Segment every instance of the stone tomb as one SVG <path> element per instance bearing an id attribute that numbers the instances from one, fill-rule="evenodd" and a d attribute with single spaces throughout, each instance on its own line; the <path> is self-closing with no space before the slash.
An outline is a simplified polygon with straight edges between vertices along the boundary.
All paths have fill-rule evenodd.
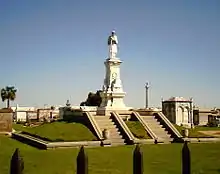
<path id="1" fill-rule="evenodd" d="M 162 102 L 162 111 L 163 113 L 169 120 L 171 122 L 178 125 L 188 126 L 192 126 L 190 125 L 193 124 L 193 104 L 192 99 L 188 100 L 183 98 L 184 97 L 171 97 L 170 99 L 163 101 Z"/>
<path id="2" fill-rule="evenodd" d="M 0 109 L 0 134 L 3 133 L 1 134 L 12 132 L 12 125 L 13 117 L 12 119 L 13 115 L 13 111 L 9 109 Z"/>

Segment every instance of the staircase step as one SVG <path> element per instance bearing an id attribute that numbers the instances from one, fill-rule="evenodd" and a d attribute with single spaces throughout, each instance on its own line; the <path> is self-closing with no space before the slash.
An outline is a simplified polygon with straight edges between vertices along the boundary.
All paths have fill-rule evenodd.
<path id="1" fill-rule="evenodd" d="M 142 119 L 148 122 L 159 122 L 157 120 L 153 119 L 148 119 L 144 118 Z"/>
<path id="2" fill-rule="evenodd" d="M 159 127 L 154 127 L 150 125 L 149 126 L 152 131 L 159 132 L 165 132 L 167 131 L 163 128 Z"/>
<path id="3" fill-rule="evenodd" d="M 109 123 L 113 124 L 115 123 L 110 120 L 96 120 L 96 122 L 101 123 Z"/>
<path id="4" fill-rule="evenodd" d="M 112 122 L 101 121 L 97 121 L 96 120 L 97 124 L 106 125 L 104 124 L 112 125 L 116 125 Z"/>
<path id="5" fill-rule="evenodd" d="M 110 131 L 109 134 L 111 136 L 121 136 L 120 132 L 116 132 Z"/>
<path id="6" fill-rule="evenodd" d="M 149 126 L 152 131 L 156 133 L 166 133 L 167 135 L 168 132 L 166 130 L 158 128 L 152 128 Z"/>
<path id="7" fill-rule="evenodd" d="M 118 132 L 110 132 L 109 135 L 110 137 L 114 136 L 121 137 L 123 136 Z"/>
<path id="8" fill-rule="evenodd" d="M 165 130 L 166 129 L 162 127 L 164 126 L 160 124 L 154 116 L 142 116 L 143 120 L 145 121 L 152 131 L 159 139 L 163 139 L 163 141 L 169 142 L 171 138 L 169 137 L 172 135 L 168 134 L 169 133 Z"/>
<path id="9" fill-rule="evenodd" d="M 117 130 L 119 129 L 116 128 L 114 129 L 109 129 L 109 132 L 113 134 L 120 134 L 121 132 Z"/>
<path id="10" fill-rule="evenodd" d="M 151 120 L 143 119 L 145 122 L 150 123 L 160 124 L 161 123 L 156 120 Z"/>
<path id="11" fill-rule="evenodd" d="M 109 129 L 107 130 L 111 133 L 115 133 L 120 134 L 120 130 L 119 132 L 118 128 L 113 128 L 115 129 Z"/>
<path id="12" fill-rule="evenodd" d="M 156 124 L 153 124 L 147 123 L 149 125 L 153 128 L 160 129 L 165 129 L 161 126 L 163 125 Z"/>
<path id="13" fill-rule="evenodd" d="M 109 120 L 111 118 L 108 116 L 93 116 L 95 119 L 100 120 Z"/>
<path id="14" fill-rule="evenodd" d="M 111 116 L 93 116 L 97 124 L 101 130 L 102 132 L 105 128 L 106 129 L 109 131 L 109 139 L 112 143 L 114 145 L 121 145 L 125 144 L 124 141 L 125 141 L 120 133 L 119 129 L 117 127 L 113 121 L 110 117 Z"/>
<path id="15" fill-rule="evenodd" d="M 164 133 L 154 133 L 159 137 L 170 137 L 171 135 Z"/>
<path id="16" fill-rule="evenodd" d="M 170 138 L 170 136 L 163 134 L 156 134 L 157 137 L 162 138 Z"/>
<path id="17" fill-rule="evenodd" d="M 97 119 L 95 118 L 96 121 L 101 122 L 112 122 L 112 120 L 110 119 Z"/>
<path id="18" fill-rule="evenodd" d="M 166 137 L 159 137 L 158 136 L 159 140 L 168 141 L 170 141 L 174 138 Z"/>
<path id="19" fill-rule="evenodd" d="M 157 135 L 167 135 L 168 133 L 164 131 L 160 131 L 156 130 L 158 131 L 151 130 Z"/>
<path id="20" fill-rule="evenodd" d="M 115 124 L 111 122 L 99 122 L 98 120 L 97 124 L 101 125 L 99 126 L 104 125 L 108 125 L 115 126 Z"/>
<path id="21" fill-rule="evenodd" d="M 140 116 L 143 118 L 149 120 L 155 120 L 155 117 L 153 116 Z"/>
<path id="22" fill-rule="evenodd" d="M 117 128 L 116 127 L 115 125 L 107 125 L 109 124 L 102 125 L 98 124 L 101 129 L 108 129 L 109 130 Z"/>
<path id="23" fill-rule="evenodd" d="M 118 142 L 124 143 L 124 139 L 116 138 L 110 138 L 111 142 L 117 143 L 115 142 L 120 143 Z"/>
<path id="24" fill-rule="evenodd" d="M 154 119 L 152 120 L 146 119 L 142 119 L 146 121 L 146 122 L 155 123 L 160 123 L 158 121 Z"/>
<path id="25" fill-rule="evenodd" d="M 111 136 L 111 134 L 109 138 L 112 142 L 112 140 L 120 140 L 124 141 L 125 140 L 121 137 L 123 136 Z"/>
<path id="26" fill-rule="evenodd" d="M 160 137 L 170 137 L 170 135 L 168 134 L 156 134 Z"/>
<path id="27" fill-rule="evenodd" d="M 155 131 L 166 131 L 165 128 L 160 127 L 152 125 L 149 125 L 150 128 Z"/>
<path id="28" fill-rule="evenodd" d="M 111 134 L 109 135 L 110 139 L 115 139 L 113 138 L 119 139 L 123 139 L 121 135 L 113 134 L 115 135 Z"/>

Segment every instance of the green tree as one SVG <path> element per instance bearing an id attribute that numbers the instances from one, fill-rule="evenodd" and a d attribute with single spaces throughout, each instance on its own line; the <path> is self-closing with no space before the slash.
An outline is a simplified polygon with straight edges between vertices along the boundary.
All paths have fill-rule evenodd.
<path id="1" fill-rule="evenodd" d="M 16 93 L 17 91 L 14 86 L 6 86 L 6 87 L 1 89 L 1 97 L 3 102 L 7 101 L 7 108 L 10 108 L 10 101 L 14 101 L 16 97 Z"/>
<path id="2" fill-rule="evenodd" d="M 102 91 L 100 90 L 99 90 L 95 93 L 89 92 L 88 96 L 86 100 L 86 101 L 83 102 L 79 105 L 82 106 L 100 106 L 102 101 L 101 95 Z"/>

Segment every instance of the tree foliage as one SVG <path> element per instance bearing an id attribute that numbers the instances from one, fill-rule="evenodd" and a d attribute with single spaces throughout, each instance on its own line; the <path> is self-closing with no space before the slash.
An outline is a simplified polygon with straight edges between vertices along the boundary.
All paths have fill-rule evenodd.
<path id="1" fill-rule="evenodd" d="M 7 101 L 7 108 L 10 108 L 10 101 L 14 101 L 16 97 L 16 93 L 17 91 L 14 86 L 6 86 L 6 87 L 1 89 L 1 97 L 3 102 Z"/>
<path id="2" fill-rule="evenodd" d="M 82 106 L 100 106 L 102 101 L 101 94 L 102 96 L 102 92 L 103 91 L 99 90 L 95 93 L 91 92 L 90 91 L 86 100 L 86 101 L 83 102 L 79 105 Z"/>

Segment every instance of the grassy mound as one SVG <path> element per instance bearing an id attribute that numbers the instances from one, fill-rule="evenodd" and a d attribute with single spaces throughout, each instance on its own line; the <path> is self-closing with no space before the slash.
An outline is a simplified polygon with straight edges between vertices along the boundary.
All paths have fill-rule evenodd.
<path id="1" fill-rule="evenodd" d="M 54 123 L 49 123 L 43 124 L 39 126 L 35 127 L 23 127 L 23 125 L 19 124 L 15 124 L 14 123 L 13 128 L 18 131 L 23 131 L 27 132 L 31 134 L 34 134 L 50 141 L 88 141 L 97 140 L 97 139 L 93 133 L 84 125 L 80 123 L 76 123 L 56 122 L 52 122 Z"/>
<path id="2" fill-rule="evenodd" d="M 192 138 L 207 138 L 211 137 L 209 138 L 214 137 L 209 135 L 208 135 L 201 132 L 199 131 L 206 131 L 219 130 L 220 132 L 220 128 L 216 127 L 210 127 L 202 126 L 198 126 L 193 129 L 189 129 L 189 137 Z M 187 129 L 181 126 L 175 125 L 175 126 L 180 133 L 184 136 L 183 131 L 183 130 Z"/>
<path id="3" fill-rule="evenodd" d="M 132 133 L 136 138 L 143 139 L 151 139 L 151 138 L 148 134 L 146 130 L 144 128 L 139 121 L 127 121 L 125 122 L 128 127 Z"/>
<path id="4" fill-rule="evenodd" d="M 21 143 L 18 141 L 5 137 L 0 137 L 0 174 L 8 174 L 9 172 L 10 160 L 15 148 L 19 148 L 24 161 L 25 174 L 67 174 L 74 173 L 76 169 L 76 159 L 79 149 L 75 148 L 59 149 L 47 150 L 43 151 Z M 132 174 L 132 154 L 135 146 L 119 146 L 117 147 L 110 147 L 86 148 L 85 150 L 88 156 L 89 166 L 89 174 Z M 148 174 L 174 174 L 181 173 L 181 154 L 182 144 L 178 143 L 179 144 L 153 145 L 144 145 L 140 147 L 143 152 L 144 158 L 143 166 L 144 164 L 144 173 Z M 199 144 L 188 144 L 191 152 L 192 173 L 199 174 L 219 174 L 220 154 L 220 143 L 203 143 Z"/>

